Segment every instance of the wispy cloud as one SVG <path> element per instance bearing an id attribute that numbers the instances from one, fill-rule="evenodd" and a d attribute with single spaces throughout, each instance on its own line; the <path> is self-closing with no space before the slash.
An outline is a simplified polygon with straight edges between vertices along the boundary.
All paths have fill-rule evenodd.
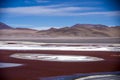
<path id="1" fill-rule="evenodd" d="M 34 0 L 38 3 L 47 3 L 51 1 L 48 0 Z"/>
<path id="2" fill-rule="evenodd" d="M 87 5 L 96 5 L 103 4 L 103 2 L 99 1 L 94 1 L 88 0 L 90 1 L 79 2 L 75 4 Z"/>
<path id="3" fill-rule="evenodd" d="M 120 11 L 109 11 L 99 12 L 95 10 L 99 10 L 101 8 L 89 7 L 85 7 L 71 6 L 57 5 L 51 5 L 49 6 L 38 6 L 24 7 L 9 8 L 1 8 L 0 10 L 4 13 L 20 14 L 27 15 L 33 15 L 48 16 L 74 16 L 89 15 L 102 15 L 115 16 L 117 15 L 118 16 L 120 12 Z"/>
<path id="4" fill-rule="evenodd" d="M 24 3 L 30 4 L 31 3 L 47 3 L 51 1 L 48 0 L 32 0 L 34 1 L 30 0 L 24 0 Z"/>
<path id="5" fill-rule="evenodd" d="M 80 11 L 93 10 L 97 8 L 89 7 L 78 7 L 64 6 L 64 8 L 62 4 L 62 6 L 60 5 L 51 5 L 49 6 L 37 6 L 27 7 L 23 7 L 9 8 L 2 8 L 0 9 L 2 12 L 9 13 L 25 14 L 38 15 L 61 15 L 59 14 L 63 15 L 62 14 L 70 13 L 74 13 L 78 11 Z"/>
<path id="6" fill-rule="evenodd" d="M 93 11 L 95 12 L 90 12 L 80 13 L 74 14 L 77 15 L 101 15 L 114 16 L 120 16 L 120 11 L 107 11 L 101 12 Z"/>

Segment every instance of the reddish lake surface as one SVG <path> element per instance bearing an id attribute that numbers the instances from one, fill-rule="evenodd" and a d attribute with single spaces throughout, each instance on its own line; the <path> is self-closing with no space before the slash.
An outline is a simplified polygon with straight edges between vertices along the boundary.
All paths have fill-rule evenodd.
<path id="1" fill-rule="evenodd" d="M 24 65 L 14 67 L 4 68 L 0 68 L 0 80 L 40 80 L 42 78 L 49 77 L 60 76 L 67 75 L 71 75 L 81 73 L 87 73 L 104 72 L 111 72 L 120 71 L 120 52 L 113 52 L 105 51 L 107 52 L 101 51 L 38 51 L 20 50 L 0 50 L 0 62 L 7 63 L 13 63 L 22 64 Z M 10 57 L 10 55 L 14 54 L 16 53 L 22 53 L 27 54 L 25 53 L 45 54 L 49 54 L 72 55 L 77 55 L 90 56 L 102 58 L 104 59 L 103 61 L 87 62 L 64 62 L 46 61 L 35 60 L 19 59 Z"/>

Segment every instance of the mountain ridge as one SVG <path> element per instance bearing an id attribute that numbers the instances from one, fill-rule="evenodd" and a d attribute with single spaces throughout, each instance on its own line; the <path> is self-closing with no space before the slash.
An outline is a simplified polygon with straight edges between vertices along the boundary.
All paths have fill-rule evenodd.
<path id="1" fill-rule="evenodd" d="M 1 24 L 3 24 L 7 27 L 3 28 L 3 25 L 2 25 L 2 29 L 0 28 L 0 35 L 1 39 L 3 36 L 4 38 L 7 37 L 11 37 L 9 38 L 14 37 L 14 38 L 18 37 L 23 38 L 29 38 L 27 37 L 31 38 L 33 37 L 34 38 L 49 37 L 53 38 L 62 37 L 120 37 L 120 26 L 112 26 L 112 27 L 100 24 L 76 24 L 72 26 L 65 27 L 59 28 L 55 28 L 53 27 L 49 29 L 45 30 L 36 30 L 28 28 L 13 28 L 3 23 L 1 23 L 0 22 L 0 26 L 1 28 Z"/>
<path id="2" fill-rule="evenodd" d="M 52 36 L 59 36 L 57 35 L 61 36 L 59 35 L 64 36 L 71 36 L 72 37 L 76 36 L 85 37 L 83 36 L 90 37 L 106 37 L 119 36 L 120 27 L 119 29 L 120 26 L 114 26 L 110 27 L 105 25 L 97 24 L 76 24 L 70 27 L 65 27 L 57 29 L 55 28 L 51 28 L 47 30 L 42 30 L 38 32 L 42 35 L 47 35 L 48 34 Z"/>

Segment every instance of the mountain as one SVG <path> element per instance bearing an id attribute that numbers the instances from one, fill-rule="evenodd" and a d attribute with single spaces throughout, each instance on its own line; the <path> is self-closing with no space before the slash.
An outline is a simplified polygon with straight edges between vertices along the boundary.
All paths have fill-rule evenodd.
<path id="1" fill-rule="evenodd" d="M 38 32 L 40 35 L 48 35 L 54 37 L 116 37 L 120 36 L 119 31 L 120 33 L 120 26 L 116 26 L 110 27 L 105 25 L 97 24 L 76 24 L 70 27 L 65 27 L 57 29 L 55 28 L 51 28 L 47 30 L 42 30 Z"/>
<path id="2" fill-rule="evenodd" d="M 36 31 L 38 31 L 33 29 L 27 28 L 15 28 L 8 26 L 8 25 L 1 22 L 0 23 L 0 39 L 4 38 L 2 39 L 7 38 L 26 38 L 36 36 Z"/>
<path id="3" fill-rule="evenodd" d="M 0 29 L 13 29 L 13 28 L 1 22 L 0 23 Z"/>
<path id="4" fill-rule="evenodd" d="M 48 38 L 73 38 L 88 37 L 120 37 L 120 26 L 110 26 L 112 27 L 108 26 L 99 24 L 76 24 L 72 26 L 65 27 L 59 28 L 53 28 L 55 27 L 45 30 L 37 30 L 26 28 L 13 28 L 3 23 L 0 23 L 0 38 L 2 39 L 7 38 L 12 39 L 10 38 L 29 39 L 33 39 Z"/>
<path id="5" fill-rule="evenodd" d="M 21 30 L 33 30 L 35 29 L 25 28 L 14 28 L 10 26 L 7 25 L 7 24 L 0 22 L 0 30 L 3 29 L 8 29 Z"/>
<path id="6" fill-rule="evenodd" d="M 28 30 L 33 31 L 37 31 L 37 30 L 29 28 L 14 28 L 17 30 L 27 30 L 30 31 Z"/>

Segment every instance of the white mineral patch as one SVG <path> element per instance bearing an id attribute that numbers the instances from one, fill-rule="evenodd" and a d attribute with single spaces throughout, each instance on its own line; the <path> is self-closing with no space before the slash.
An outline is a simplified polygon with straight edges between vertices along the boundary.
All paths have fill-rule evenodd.
<path id="1" fill-rule="evenodd" d="M 68 43 L 58 43 L 60 44 L 54 43 L 43 43 L 29 42 L 24 42 L 20 41 L 22 42 L 18 41 L 19 42 L 15 41 L 10 42 L 12 41 L 1 41 L 0 44 L 0 49 L 5 50 L 54 50 L 69 51 L 120 51 L 120 46 L 118 45 L 115 46 L 115 43 L 113 47 L 113 44 L 111 48 L 109 45 L 102 45 L 104 44 L 100 45 L 100 44 L 95 46 L 88 44 L 90 45 L 83 45 L 82 43 L 82 46 L 80 45 L 69 43 L 71 46 L 68 46 Z"/>
<path id="2" fill-rule="evenodd" d="M 6 68 L 13 67 L 22 66 L 22 64 L 12 63 L 6 63 L 0 62 L 0 68 Z"/>
<path id="3" fill-rule="evenodd" d="M 21 59 L 35 60 L 49 61 L 53 61 L 64 62 L 86 62 L 97 61 L 101 61 L 105 59 L 91 56 L 87 56 L 73 55 L 61 55 L 47 54 L 41 54 L 29 53 L 23 54 L 25 53 L 17 53 L 10 56 L 11 57 Z"/>

